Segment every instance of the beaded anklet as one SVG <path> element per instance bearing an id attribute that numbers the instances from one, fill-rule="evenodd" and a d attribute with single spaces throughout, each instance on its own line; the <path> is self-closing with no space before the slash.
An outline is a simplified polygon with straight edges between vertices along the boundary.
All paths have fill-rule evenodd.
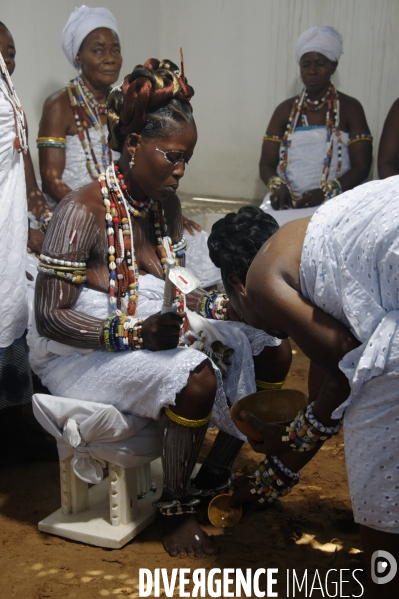
<path id="1" fill-rule="evenodd" d="M 187 419 L 178 415 L 168 408 L 165 408 L 165 413 L 169 419 L 178 424 L 186 427 L 195 428 L 201 427 L 207 424 L 211 417 L 211 413 L 203 419 L 195 420 Z"/>
<path id="2" fill-rule="evenodd" d="M 224 294 L 216 291 L 212 291 L 203 296 L 201 301 L 200 308 L 200 314 L 205 318 L 217 320 L 228 320 L 227 311 L 228 296 Z"/>
<path id="3" fill-rule="evenodd" d="M 256 383 L 256 387 L 264 390 L 268 390 L 281 389 L 287 380 L 285 379 L 281 382 L 269 382 L 256 379 L 255 382 Z"/>
<path id="4" fill-rule="evenodd" d="M 261 503 L 271 502 L 278 497 L 282 497 L 290 493 L 293 487 L 299 482 L 300 472 L 295 473 L 288 468 L 277 456 L 265 456 L 265 459 L 260 463 L 259 467 L 255 472 L 252 483 L 253 487 L 250 492 L 259 495 L 258 502 Z"/>
<path id="5" fill-rule="evenodd" d="M 155 501 L 152 503 L 153 507 L 157 508 L 163 516 L 178 516 L 188 514 L 196 514 L 194 507 L 200 503 L 200 499 L 190 499 L 186 500 L 182 499 L 183 500 L 174 500 L 163 502 L 159 501 Z"/>
<path id="6" fill-rule="evenodd" d="M 313 414 L 313 409 L 315 401 L 304 409 L 300 411 L 292 423 L 286 427 L 285 435 L 282 436 L 282 441 L 288 443 L 293 450 L 301 452 L 307 451 L 313 449 L 318 445 L 329 439 L 338 433 L 342 427 L 343 421 L 341 420 L 334 426 L 327 426 L 320 422 Z"/>

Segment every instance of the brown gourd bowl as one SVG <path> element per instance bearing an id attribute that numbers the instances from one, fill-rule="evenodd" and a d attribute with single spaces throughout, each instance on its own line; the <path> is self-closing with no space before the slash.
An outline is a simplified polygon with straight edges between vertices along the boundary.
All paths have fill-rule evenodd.
<path id="1" fill-rule="evenodd" d="M 254 393 L 241 399 L 231 407 L 230 412 L 234 422 L 238 429 L 245 435 L 252 440 L 259 441 L 263 441 L 263 436 L 243 420 L 240 414 L 242 410 L 246 411 L 252 414 L 262 421 L 269 424 L 288 424 L 293 421 L 299 410 L 307 405 L 307 397 L 303 392 L 293 389 L 279 389 L 277 390 L 267 390 Z"/>

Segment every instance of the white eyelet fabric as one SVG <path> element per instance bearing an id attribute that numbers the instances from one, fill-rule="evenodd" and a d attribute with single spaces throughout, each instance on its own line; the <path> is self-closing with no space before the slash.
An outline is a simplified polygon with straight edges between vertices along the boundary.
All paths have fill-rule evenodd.
<path id="1" fill-rule="evenodd" d="M 358 187 L 328 202 L 317 211 L 309 224 L 304 243 L 300 270 L 302 293 L 313 303 L 348 327 L 362 345 L 345 355 L 339 366 L 350 382 L 351 395 L 333 414 L 338 419 L 344 412 L 345 455 L 355 519 L 359 524 L 399 534 L 399 175 L 382 181 L 374 181 Z"/>
<path id="2" fill-rule="evenodd" d="M 186 385 L 191 371 L 206 359 L 203 353 L 187 347 L 178 347 L 172 350 L 153 352 L 146 350 L 110 353 L 105 350 L 79 350 L 39 337 L 34 322 L 28 334 L 31 367 L 41 379 L 42 383 L 55 395 L 114 405 L 122 412 L 158 420 L 160 408 L 175 404 L 175 397 Z M 260 352 L 266 345 L 280 345 L 279 340 L 249 326 L 238 323 L 221 322 L 216 324 L 225 343 L 235 349 L 227 376 L 223 381 L 219 370 L 215 367 L 218 388 L 212 415 L 212 423 L 231 434 L 246 440 L 234 425 L 229 412 L 226 395 L 232 403 L 243 397 L 256 391 L 253 355 Z M 143 319 L 160 311 L 163 299 L 164 281 L 150 275 L 140 276 L 140 291 L 137 316 Z M 105 320 L 110 313 L 108 294 L 83 287 L 74 310 Z"/>
<path id="3" fill-rule="evenodd" d="M 0 246 L 0 348 L 10 347 L 14 340 L 22 336 L 28 324 L 28 305 L 25 267 L 28 230 L 26 187 L 23 154 L 17 152 L 14 144 L 16 136 L 13 108 L 0 89 L 0 129 L 1 133 L 0 156 L 0 202 L 2 214 L 2 226 Z"/>

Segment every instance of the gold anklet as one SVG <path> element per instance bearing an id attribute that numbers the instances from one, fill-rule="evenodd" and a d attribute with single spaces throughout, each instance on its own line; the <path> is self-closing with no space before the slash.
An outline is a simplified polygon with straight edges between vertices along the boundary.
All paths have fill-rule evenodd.
<path id="1" fill-rule="evenodd" d="M 187 419 L 178 415 L 170 410 L 170 408 L 165 408 L 165 412 L 168 417 L 174 422 L 183 426 L 188 427 L 199 427 L 203 426 L 209 422 L 211 415 L 211 413 L 204 418 L 199 420 L 195 420 Z"/>
<path id="2" fill-rule="evenodd" d="M 257 389 L 258 387 L 264 390 L 269 390 L 278 389 L 282 388 L 286 381 L 286 379 L 285 379 L 281 382 L 268 382 L 257 379 L 255 381 Z"/>

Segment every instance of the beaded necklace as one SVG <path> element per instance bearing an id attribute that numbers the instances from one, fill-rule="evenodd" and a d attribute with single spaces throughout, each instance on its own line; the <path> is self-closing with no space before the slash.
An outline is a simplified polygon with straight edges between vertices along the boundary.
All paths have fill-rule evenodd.
<path id="1" fill-rule="evenodd" d="M 106 104 L 99 104 L 85 85 L 82 78 L 78 76 L 68 84 L 67 88 L 71 105 L 74 115 L 78 132 L 79 139 L 86 157 L 86 167 L 90 175 L 94 180 L 105 170 L 112 160 L 112 154 L 107 142 L 106 136 L 101 121 L 100 116 L 107 113 Z M 102 147 L 101 167 L 95 154 L 89 131 L 91 126 L 99 133 Z M 85 120 L 82 123 L 79 113 L 79 108 L 85 112 L 89 122 Z M 92 171 L 97 170 L 97 175 Z"/>
<path id="2" fill-rule="evenodd" d="M 24 112 L 13 85 L 8 70 L 1 52 L 0 53 L 0 71 L 3 78 L 0 78 L 0 88 L 12 107 L 14 114 L 14 118 L 16 130 L 15 147 L 17 151 L 26 154 L 28 150 L 27 139 L 27 133 Z"/>
<path id="3" fill-rule="evenodd" d="M 157 244 L 157 252 L 165 272 L 166 266 L 166 251 L 163 244 L 169 243 L 172 256 L 176 258 L 169 236 L 164 212 L 161 203 L 151 200 L 142 203 L 142 210 L 138 211 L 131 207 L 128 201 L 135 202 L 127 193 L 127 187 L 118 166 L 112 163 L 98 178 L 104 203 L 108 245 L 109 289 L 110 303 L 115 313 L 126 313 L 133 317 L 136 312 L 139 293 L 139 271 L 135 257 L 133 231 L 131 216 L 134 212 L 138 212 L 137 217 L 145 217 L 150 209 L 152 213 L 155 233 Z M 185 307 L 184 295 L 176 288 L 176 301 L 179 311 L 183 311 Z"/>
<path id="4" fill-rule="evenodd" d="M 107 115 L 107 102 L 103 103 L 99 103 L 91 92 L 85 84 L 83 79 L 79 74 L 78 81 L 84 95 L 88 102 L 90 106 L 94 109 L 101 115 Z"/>
<path id="5" fill-rule="evenodd" d="M 288 166 L 289 149 L 291 145 L 293 135 L 299 119 L 301 116 L 304 126 L 308 126 L 306 115 L 303 111 L 307 108 L 313 111 L 317 111 L 327 104 L 326 123 L 326 152 L 322 168 L 320 179 L 320 188 L 328 179 L 333 151 L 333 133 L 335 133 L 338 139 L 338 146 L 337 150 L 338 160 L 335 177 L 338 177 L 341 171 L 342 161 L 342 141 L 339 126 L 340 117 L 339 112 L 339 96 L 334 86 L 331 84 L 324 98 L 319 101 L 312 102 L 307 96 L 306 89 L 296 98 L 291 110 L 286 130 L 283 137 L 280 148 L 280 155 L 279 168 L 280 174 L 284 182 L 287 186 L 294 201 L 300 200 L 302 196 L 298 197 L 294 196 L 287 174 Z M 330 117 L 332 111 L 333 118 Z"/>

